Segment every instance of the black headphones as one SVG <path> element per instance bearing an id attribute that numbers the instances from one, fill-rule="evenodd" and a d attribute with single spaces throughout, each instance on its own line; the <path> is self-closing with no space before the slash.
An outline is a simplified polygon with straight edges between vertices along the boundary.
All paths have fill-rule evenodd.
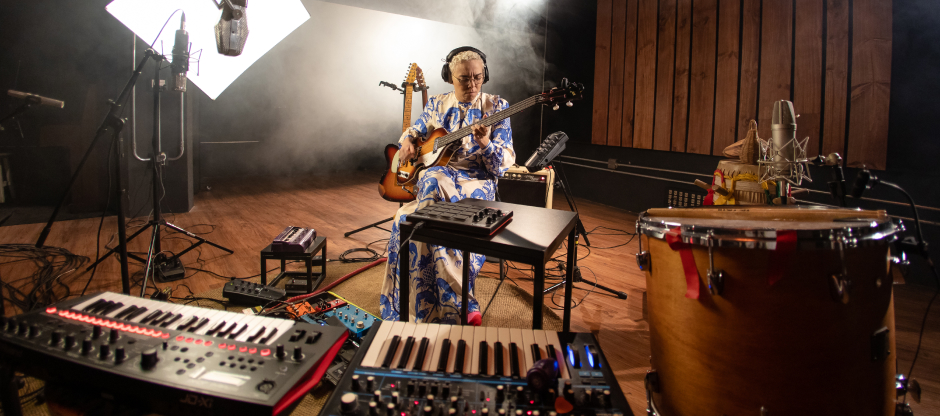
<path id="1" fill-rule="evenodd" d="M 484 64 L 484 78 L 483 83 L 488 82 L 489 78 L 488 68 L 486 64 L 486 55 L 481 51 L 473 47 L 465 46 L 452 50 L 447 56 L 441 72 L 442 78 L 448 83 L 452 83 L 452 75 L 449 66 L 450 61 L 458 54 L 465 51 L 471 51 L 479 54 Z"/>

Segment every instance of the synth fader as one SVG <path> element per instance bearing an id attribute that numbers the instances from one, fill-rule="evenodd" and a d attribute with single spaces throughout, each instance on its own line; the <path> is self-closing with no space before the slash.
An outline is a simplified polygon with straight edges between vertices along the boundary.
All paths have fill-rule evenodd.
<path id="1" fill-rule="evenodd" d="M 62 385 L 73 385 L 94 388 L 104 396 L 132 402 L 142 410 L 163 414 L 276 415 L 291 408 L 317 383 L 348 336 L 347 329 L 163 302 L 107 292 L 66 301 L 43 309 L 0 320 L 0 358 L 18 371 Z"/>

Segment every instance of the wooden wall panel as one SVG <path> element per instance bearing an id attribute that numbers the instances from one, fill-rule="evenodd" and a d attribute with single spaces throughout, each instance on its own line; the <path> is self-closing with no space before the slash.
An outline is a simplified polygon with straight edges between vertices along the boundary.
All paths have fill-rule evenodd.
<path id="1" fill-rule="evenodd" d="M 740 36 L 741 0 L 722 0 L 719 5 L 716 94 L 714 130 L 714 136 L 712 150 L 712 155 L 721 155 L 724 148 L 744 137 L 737 133 L 737 115 Z"/>
<path id="2" fill-rule="evenodd" d="M 826 0 L 827 22 L 825 88 L 822 127 L 822 155 L 837 152 L 845 156 L 846 111 L 847 106 L 849 35 L 849 0 Z"/>
<path id="3" fill-rule="evenodd" d="M 621 146 L 626 147 L 632 147 L 633 143 L 634 124 L 636 59 L 637 21 L 637 0 L 629 0 L 627 4 L 626 19 L 623 86 L 624 86 L 622 111 L 622 123 Z"/>
<path id="4" fill-rule="evenodd" d="M 671 151 L 685 152 L 687 139 L 688 127 L 690 68 L 692 25 L 692 0 L 678 0 L 677 5 L 676 56 L 674 88 Z"/>
<path id="5" fill-rule="evenodd" d="M 653 150 L 670 150 L 671 139 L 673 104 L 673 95 L 675 63 L 676 31 L 676 0 L 661 0 L 659 6 L 658 33 L 658 58 L 656 84 L 656 94 Z"/>
<path id="6" fill-rule="evenodd" d="M 691 73 L 689 123 L 689 129 L 687 143 L 687 152 L 703 154 L 710 154 L 712 141 L 715 89 L 715 83 L 718 5 L 716 0 L 694 1 L 692 35 Z"/>
<path id="7" fill-rule="evenodd" d="M 607 127 L 610 63 L 610 44 L 612 0 L 598 0 L 597 11 L 598 21 L 596 32 L 595 63 L 594 92 L 594 102 L 592 114 L 592 144 L 607 145 Z"/>
<path id="8" fill-rule="evenodd" d="M 777 100 L 791 100 L 798 115 L 798 138 L 810 137 L 807 156 L 840 152 L 848 165 L 885 168 L 890 97 L 891 27 L 892 6 L 888 0 L 598 0 L 598 11 L 592 143 L 637 148 L 720 155 L 725 147 L 743 138 L 750 119 L 758 120 L 760 138 L 771 139 L 772 107 Z"/>
<path id="9" fill-rule="evenodd" d="M 627 0 L 613 0 L 612 9 L 610 67 L 610 80 L 608 114 L 608 131 L 607 144 L 613 146 L 620 146 L 621 142 L 622 107 L 623 101 L 624 46 L 625 38 L 626 8 Z"/>
<path id="10" fill-rule="evenodd" d="M 853 6 L 852 71 L 851 81 L 850 122 L 848 136 L 847 165 L 853 167 L 866 166 L 884 171 L 887 143 L 882 137 L 887 137 L 890 94 L 892 19 L 892 2 L 881 0 L 854 0 Z"/>
<path id="11" fill-rule="evenodd" d="M 791 100 L 792 31 L 793 13 L 793 0 L 774 0 L 763 2 L 761 40 L 761 60 L 758 114 L 758 128 L 761 138 L 771 138 L 771 119 L 774 102 L 781 100 Z"/>
<path id="12" fill-rule="evenodd" d="M 748 128 L 750 119 L 757 120 L 758 94 L 760 75 L 759 71 L 761 14 L 761 0 L 743 0 L 742 7 L 741 36 L 741 49 L 740 78 L 738 110 L 738 129 L 743 130 Z"/>
<path id="13" fill-rule="evenodd" d="M 653 125 L 655 98 L 656 64 L 657 56 L 656 42 L 657 40 L 658 4 L 657 0 L 638 0 L 636 84 L 635 111 L 633 147 L 647 149 L 651 149 L 653 140 Z"/>
<path id="14" fill-rule="evenodd" d="M 807 145 L 807 155 L 811 157 L 818 153 L 820 146 L 820 129 L 822 105 L 823 59 L 823 2 L 819 0 L 795 0 L 795 26 L 793 99 L 795 112 L 800 115 L 797 121 L 797 138 L 802 139 L 809 136 L 810 140 Z"/>

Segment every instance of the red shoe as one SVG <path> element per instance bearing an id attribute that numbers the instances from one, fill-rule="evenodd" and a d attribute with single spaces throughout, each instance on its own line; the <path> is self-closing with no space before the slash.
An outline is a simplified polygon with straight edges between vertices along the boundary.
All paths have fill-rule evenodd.
<path id="1" fill-rule="evenodd" d="M 476 311 L 468 313 L 468 325 L 477 326 L 481 326 L 482 322 L 482 316 L 479 311 Z"/>

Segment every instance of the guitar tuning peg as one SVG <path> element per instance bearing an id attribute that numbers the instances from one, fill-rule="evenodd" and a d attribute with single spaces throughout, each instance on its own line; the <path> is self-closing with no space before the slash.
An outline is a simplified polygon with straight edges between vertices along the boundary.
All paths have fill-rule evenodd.
<path id="1" fill-rule="evenodd" d="M 557 111 L 560 108 L 558 104 L 556 103 L 552 108 Z"/>
<path id="2" fill-rule="evenodd" d="M 572 101 L 568 101 L 566 104 L 567 107 L 573 107 L 573 105 L 574 105 Z"/>

